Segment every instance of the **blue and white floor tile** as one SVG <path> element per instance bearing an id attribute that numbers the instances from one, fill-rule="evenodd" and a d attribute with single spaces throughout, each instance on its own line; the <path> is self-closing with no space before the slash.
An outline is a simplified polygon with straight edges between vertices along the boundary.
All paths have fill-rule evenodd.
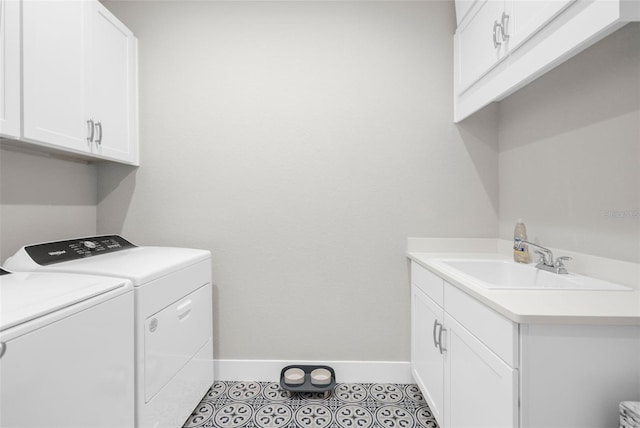
<path id="1" fill-rule="evenodd" d="M 325 399 L 321 393 L 295 393 L 290 397 L 277 383 L 263 382 L 229 382 L 217 381 L 212 387 L 186 422 L 184 428 L 204 428 L 208 427 L 223 428 L 439 428 L 429 408 L 417 386 L 412 384 L 375 384 L 347 383 L 337 384 L 331 394 Z"/>

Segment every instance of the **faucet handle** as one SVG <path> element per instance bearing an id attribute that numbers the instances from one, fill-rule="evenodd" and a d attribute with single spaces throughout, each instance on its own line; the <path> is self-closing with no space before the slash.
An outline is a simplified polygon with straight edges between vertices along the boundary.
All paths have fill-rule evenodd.
<path id="1" fill-rule="evenodd" d="M 566 256 L 560 256 L 562 257 L 558 257 L 555 262 L 555 267 L 562 268 L 560 267 L 564 267 L 564 261 L 568 261 L 572 260 L 572 257 Z"/>
<path id="2" fill-rule="evenodd" d="M 539 255 L 540 256 L 539 263 L 546 265 L 549 265 L 549 262 L 547 261 L 548 253 L 544 252 L 540 250 L 535 250 L 535 253 Z"/>

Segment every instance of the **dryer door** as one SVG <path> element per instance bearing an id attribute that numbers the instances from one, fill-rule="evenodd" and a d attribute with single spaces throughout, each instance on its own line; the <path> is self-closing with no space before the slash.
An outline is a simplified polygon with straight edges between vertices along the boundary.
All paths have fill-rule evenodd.
<path id="1" fill-rule="evenodd" d="M 212 333 L 211 319 L 212 309 L 211 284 L 208 283 L 185 297 L 145 319 L 144 348 L 145 402 L 149 402 L 167 382 L 171 380 L 208 341 Z"/>

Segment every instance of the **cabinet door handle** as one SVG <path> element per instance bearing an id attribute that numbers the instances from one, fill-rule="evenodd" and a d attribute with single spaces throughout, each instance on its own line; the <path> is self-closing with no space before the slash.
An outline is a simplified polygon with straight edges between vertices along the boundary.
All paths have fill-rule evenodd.
<path id="1" fill-rule="evenodd" d="M 442 355 L 443 353 L 448 350 L 442 346 L 443 344 L 442 345 L 443 332 L 444 332 L 448 331 L 442 327 L 442 324 L 438 335 L 438 340 L 439 350 Z"/>
<path id="2" fill-rule="evenodd" d="M 5 342 L 0 342 L 0 359 L 4 355 L 6 350 L 6 346 Z"/>
<path id="3" fill-rule="evenodd" d="M 502 42 L 498 40 L 498 30 L 501 29 L 502 25 L 503 24 L 499 23 L 496 19 L 496 21 L 494 21 L 493 32 L 493 38 L 494 48 L 498 48 L 502 43 Z"/>
<path id="4" fill-rule="evenodd" d="M 103 128 L 101 122 L 96 122 L 96 124 L 95 125 L 99 132 L 98 136 L 96 139 L 96 143 L 100 146 L 103 138 Z"/>
<path id="5" fill-rule="evenodd" d="M 438 348 L 438 343 L 436 337 L 436 333 L 438 324 L 439 324 L 437 320 L 434 320 L 433 331 L 433 337 L 434 347 L 437 348 Z"/>
<path id="6" fill-rule="evenodd" d="M 94 122 L 92 119 L 88 119 L 90 120 L 87 120 L 88 130 L 87 142 L 90 143 L 93 141 L 94 135 Z"/>
<path id="7" fill-rule="evenodd" d="M 502 38 L 503 42 L 509 41 L 508 26 L 510 16 L 505 12 L 503 12 L 500 25 L 501 25 Z"/>

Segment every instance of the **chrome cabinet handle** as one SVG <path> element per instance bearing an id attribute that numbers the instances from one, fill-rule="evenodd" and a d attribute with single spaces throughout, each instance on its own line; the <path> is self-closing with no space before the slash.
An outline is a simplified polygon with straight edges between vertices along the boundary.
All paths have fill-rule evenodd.
<path id="1" fill-rule="evenodd" d="M 510 17 L 506 12 L 503 12 L 500 25 L 501 26 L 502 38 L 503 42 L 505 42 L 509 40 L 510 36 L 508 33 L 508 25 Z"/>
<path id="2" fill-rule="evenodd" d="M 498 40 L 498 30 L 501 29 L 501 23 L 500 23 L 496 20 L 495 22 L 494 20 L 493 33 L 493 38 L 494 48 L 498 48 L 502 43 L 502 42 Z"/>
<path id="3" fill-rule="evenodd" d="M 443 353 L 448 350 L 442 346 L 442 338 L 443 332 L 444 332 L 448 331 L 442 327 L 442 324 L 438 335 L 438 341 L 440 353 L 443 354 Z"/>
<path id="4" fill-rule="evenodd" d="M 87 142 L 90 143 L 93 141 L 94 137 L 94 123 L 93 119 L 89 119 L 88 121 L 87 119 L 88 131 Z"/>
<path id="5" fill-rule="evenodd" d="M 101 122 L 96 122 L 95 127 L 98 129 L 99 133 L 97 138 L 96 139 L 96 143 L 100 146 L 103 138 L 103 128 Z"/>
<path id="6" fill-rule="evenodd" d="M 433 337 L 434 347 L 436 348 L 438 347 L 438 343 L 436 337 L 436 333 L 438 324 L 439 324 L 437 320 L 434 320 L 433 331 Z"/>
<path id="7" fill-rule="evenodd" d="M 6 350 L 6 346 L 5 342 L 0 342 L 0 359 L 4 355 Z"/>

